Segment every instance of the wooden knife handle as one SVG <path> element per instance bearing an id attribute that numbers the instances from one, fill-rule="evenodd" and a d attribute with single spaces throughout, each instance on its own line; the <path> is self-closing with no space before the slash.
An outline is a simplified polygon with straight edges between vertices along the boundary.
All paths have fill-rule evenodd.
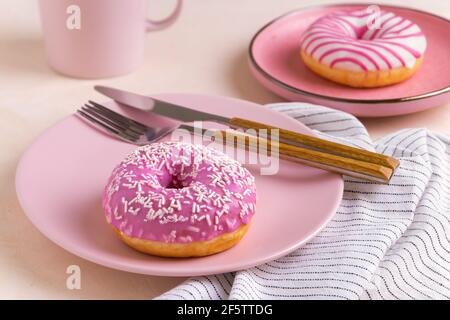
<path id="1" fill-rule="evenodd" d="M 284 129 L 279 128 L 262 123 L 236 117 L 232 117 L 229 122 L 232 128 L 253 129 L 266 129 L 268 130 L 267 134 L 269 135 L 271 130 L 278 129 L 279 131 L 280 142 L 291 145 L 300 145 L 314 149 L 328 152 L 332 154 L 372 163 L 384 166 L 394 170 L 397 168 L 400 162 L 395 158 L 361 149 L 330 141 Z"/>
<path id="2" fill-rule="evenodd" d="M 387 167 L 369 162 L 353 159 L 332 154 L 281 143 L 275 143 L 270 140 L 255 136 L 245 134 L 231 130 L 227 131 L 220 131 L 222 138 L 222 142 L 230 144 L 234 147 L 245 149 L 249 151 L 258 152 L 264 151 L 268 156 L 275 156 L 274 152 L 277 152 L 279 157 L 291 161 L 302 163 L 306 165 L 367 180 L 387 183 L 393 174 L 393 170 Z"/>

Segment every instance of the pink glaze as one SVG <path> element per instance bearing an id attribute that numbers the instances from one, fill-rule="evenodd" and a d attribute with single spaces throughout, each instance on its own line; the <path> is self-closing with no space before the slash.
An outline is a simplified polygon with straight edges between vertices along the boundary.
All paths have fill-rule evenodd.
<path id="1" fill-rule="evenodd" d="M 302 38 L 302 50 L 316 60 L 333 68 L 356 71 L 385 70 L 401 67 L 413 68 L 417 59 L 423 56 L 427 43 L 426 39 L 419 26 L 412 22 L 391 12 L 381 11 L 379 18 L 379 28 L 369 28 L 369 15 L 365 14 L 365 10 L 357 9 L 335 11 L 320 18 L 307 29 Z"/>
<path id="2" fill-rule="evenodd" d="M 186 243 L 210 240 L 225 233 L 234 231 L 243 224 L 248 224 L 255 212 L 256 196 L 255 178 L 240 163 L 217 150 L 203 146 L 176 142 L 161 142 L 138 148 L 113 170 L 103 194 L 103 207 L 107 221 L 124 234 L 131 237 L 170 243 Z"/>
<path id="3" fill-rule="evenodd" d="M 323 17 L 338 11 L 353 10 L 365 10 L 368 6 L 360 5 L 339 4 L 314 6 L 295 11 L 277 18 L 266 25 L 257 33 L 250 44 L 249 53 L 250 70 L 258 82 L 270 91 L 288 100 L 307 102 L 331 107 L 363 117 L 375 117 L 392 116 L 412 113 L 441 106 L 450 101 L 450 60 L 448 56 L 450 49 L 450 20 L 438 16 L 414 9 L 383 5 L 379 5 L 382 11 L 390 12 L 414 22 L 419 25 L 426 37 L 427 47 L 423 62 L 419 70 L 409 80 L 390 86 L 367 89 L 355 88 L 338 84 L 323 78 L 309 70 L 299 57 L 299 44 L 302 36 L 314 22 Z M 378 46 L 382 49 L 383 44 L 372 40 L 371 47 Z M 339 32 L 341 28 L 336 27 L 335 31 Z"/>

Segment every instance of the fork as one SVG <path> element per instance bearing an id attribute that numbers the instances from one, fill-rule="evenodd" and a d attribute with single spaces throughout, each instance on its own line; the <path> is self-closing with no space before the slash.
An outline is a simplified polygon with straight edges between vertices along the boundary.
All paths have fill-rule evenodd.
<path id="1" fill-rule="evenodd" d="M 388 183 L 393 174 L 393 169 L 372 162 L 353 159 L 341 156 L 331 153 L 304 148 L 266 139 L 258 136 L 226 130 L 216 130 L 215 132 L 222 136 L 222 142 L 227 143 L 232 143 L 235 148 L 242 148 L 251 151 L 265 151 L 267 155 L 271 156 L 275 154 L 282 159 L 299 163 L 329 171 L 347 175 L 358 178 L 376 182 Z M 124 116 L 93 101 L 90 101 L 78 110 L 77 114 L 94 126 L 126 142 L 141 146 L 155 142 L 177 129 L 183 129 L 194 134 L 205 134 L 206 129 L 197 128 L 189 125 L 181 124 L 177 126 L 167 127 L 151 127 Z"/>
<path id="2" fill-rule="evenodd" d="M 150 127 L 137 121 L 133 120 L 107 108 L 104 106 L 93 101 L 90 100 L 76 112 L 84 119 L 93 124 L 97 128 L 106 132 L 126 142 L 140 146 L 155 142 L 159 140 L 179 127 Z"/>

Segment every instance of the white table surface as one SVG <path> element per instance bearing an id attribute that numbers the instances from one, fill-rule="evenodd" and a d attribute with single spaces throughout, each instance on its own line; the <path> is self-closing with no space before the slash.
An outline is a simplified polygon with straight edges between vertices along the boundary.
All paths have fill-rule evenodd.
<path id="1" fill-rule="evenodd" d="M 92 89 L 93 84 L 112 85 L 143 93 L 183 92 L 231 96 L 262 103 L 279 102 L 279 98 L 263 89 L 248 72 L 246 51 L 250 39 L 259 28 L 274 17 L 296 8 L 331 1 L 309 0 L 186 0 L 181 17 L 175 25 L 167 30 L 147 35 L 146 61 L 139 70 L 127 76 L 98 81 L 73 79 L 61 76 L 50 70 L 45 61 L 36 0 L 1 0 L 0 5 L 0 227 L 0 298 L 74 299 L 145 299 L 153 297 L 173 287 L 184 279 L 139 275 L 113 270 L 86 261 L 65 251 L 46 238 L 27 220 L 16 198 L 14 186 L 15 169 L 22 153 L 33 140 L 48 127 L 71 113 L 89 98 L 102 100 Z M 371 135 L 375 137 L 406 127 L 425 127 L 435 130 L 450 133 L 450 104 L 417 114 L 385 119 L 363 120 Z M 450 2 L 442 0 L 398 0 L 382 2 L 414 7 L 450 18 Z M 79 265 L 81 269 L 81 290 L 68 290 L 66 286 L 66 268 L 70 265 Z M 153 0 L 151 17 L 159 17 L 169 12 L 174 1 Z"/>

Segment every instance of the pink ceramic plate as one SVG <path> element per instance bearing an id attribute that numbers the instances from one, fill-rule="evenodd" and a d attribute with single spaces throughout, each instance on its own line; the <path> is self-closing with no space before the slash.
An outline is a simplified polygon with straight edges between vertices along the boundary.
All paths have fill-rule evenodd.
<path id="1" fill-rule="evenodd" d="M 289 13 L 274 20 L 265 26 L 256 34 L 251 43 L 249 50 L 251 70 L 258 81 L 264 86 L 278 95 L 292 101 L 304 101 L 336 108 L 360 116 L 373 117 L 399 115 L 415 112 L 438 106 L 443 104 L 450 100 L 450 23 L 447 19 L 428 13 L 412 9 L 382 5 L 381 9 L 393 12 L 417 23 L 427 36 L 428 45 L 423 64 L 420 70 L 410 79 L 402 83 L 382 88 L 368 89 L 357 89 L 333 83 L 316 75 L 308 69 L 301 60 L 299 52 L 301 36 L 310 24 L 320 17 L 336 10 L 359 7 L 365 9 L 364 5 L 345 5 L 324 6 L 308 8 Z"/>
<path id="2" fill-rule="evenodd" d="M 254 266 L 285 255 L 299 247 L 321 230 L 334 214 L 340 202 L 343 190 L 343 179 L 338 175 L 292 163 L 281 162 L 278 175 L 261 176 L 255 171 L 258 196 L 257 211 L 248 233 L 238 245 L 222 253 L 203 258 L 181 259 L 159 258 L 142 254 L 128 247 L 115 237 L 105 220 L 101 207 L 101 192 L 112 169 L 135 147 L 112 138 L 91 127 L 76 116 L 70 116 L 43 133 L 29 148 L 23 156 L 18 167 L 16 177 L 16 188 L 19 200 L 27 216 L 42 233 L 65 249 L 88 260 L 116 269 L 145 274 L 171 276 L 186 276 L 212 274 L 238 270 Z M 169 94 L 157 96 L 162 99 L 221 115 L 245 117 L 302 132 L 312 133 L 307 128 L 291 118 L 253 103 L 228 98 L 182 94 Z M 129 114 L 112 102 L 107 102 L 108 106 L 151 124 L 165 121 L 142 112 Z"/>

